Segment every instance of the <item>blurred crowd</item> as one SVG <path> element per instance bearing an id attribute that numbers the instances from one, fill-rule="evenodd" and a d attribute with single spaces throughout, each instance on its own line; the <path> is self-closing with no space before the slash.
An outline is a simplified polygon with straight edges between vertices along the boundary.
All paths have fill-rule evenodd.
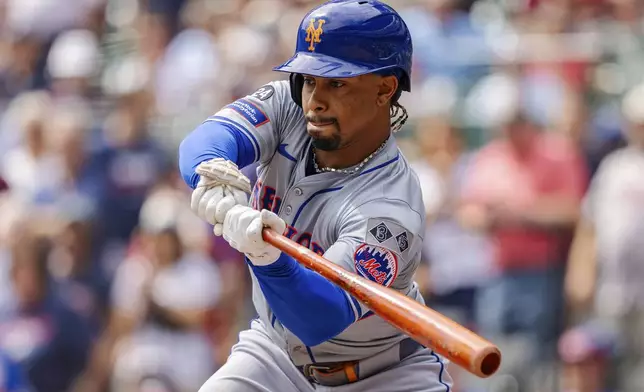
<path id="1" fill-rule="evenodd" d="M 1 392 L 193 392 L 223 363 L 239 332 L 255 314 L 250 301 L 249 276 L 242 258 L 189 211 L 190 192 L 177 174 L 177 146 L 183 136 L 220 107 L 281 76 L 270 70 L 293 53 L 297 26 L 305 13 L 322 0 L 0 0 L 0 383 Z M 407 22 L 414 40 L 415 55 L 412 91 L 401 99 L 411 119 L 396 137 L 420 178 L 428 219 L 422 263 L 416 277 L 428 304 L 500 345 L 505 359 L 498 376 L 479 381 L 452 365 L 456 392 L 510 391 L 569 392 L 644 392 L 644 2 L 637 0 L 389 0 Z M 254 179 L 253 166 L 245 172 Z"/>

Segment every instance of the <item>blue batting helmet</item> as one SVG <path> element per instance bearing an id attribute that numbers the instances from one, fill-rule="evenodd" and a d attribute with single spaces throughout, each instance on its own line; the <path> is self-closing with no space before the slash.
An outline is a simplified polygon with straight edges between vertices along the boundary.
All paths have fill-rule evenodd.
<path id="1" fill-rule="evenodd" d="M 411 91 L 412 41 L 408 28 L 398 13 L 389 6 L 377 0 L 332 0 L 321 5 L 311 11 L 303 18 L 298 31 L 295 55 L 282 65 L 274 68 L 275 71 L 329 78 L 347 78 L 371 73 L 392 74 L 399 76 L 400 88 L 405 91 Z"/>

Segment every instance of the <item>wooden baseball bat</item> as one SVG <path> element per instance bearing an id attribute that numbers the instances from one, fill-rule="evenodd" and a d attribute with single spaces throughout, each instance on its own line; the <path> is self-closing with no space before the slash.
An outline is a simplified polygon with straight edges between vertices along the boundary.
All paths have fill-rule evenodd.
<path id="1" fill-rule="evenodd" d="M 495 345 L 443 315 L 394 290 L 378 284 L 348 271 L 306 248 L 266 227 L 263 231 L 264 240 L 294 258 L 303 265 L 316 272 L 348 292 L 382 318 L 424 346 L 430 348 L 477 376 L 487 378 L 497 371 L 501 362 L 501 352 Z"/>

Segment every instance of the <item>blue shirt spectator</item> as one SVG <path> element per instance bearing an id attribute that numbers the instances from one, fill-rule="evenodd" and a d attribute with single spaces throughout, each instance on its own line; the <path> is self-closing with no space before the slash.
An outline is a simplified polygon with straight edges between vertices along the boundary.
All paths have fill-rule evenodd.
<path id="1" fill-rule="evenodd" d="M 87 360 L 90 343 L 89 328 L 84 321 L 61 302 L 52 285 L 46 263 L 49 248 L 42 240 L 26 235 L 18 239 L 12 250 L 11 271 L 11 279 L 17 306 L 0 317 L 0 350 L 4 352 L 10 360 L 19 365 L 35 392 L 66 392 L 76 378 L 84 368 Z"/>

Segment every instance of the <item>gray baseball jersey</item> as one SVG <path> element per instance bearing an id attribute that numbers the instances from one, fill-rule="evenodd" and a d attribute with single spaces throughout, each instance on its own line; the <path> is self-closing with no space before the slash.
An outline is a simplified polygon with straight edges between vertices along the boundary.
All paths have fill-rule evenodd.
<path id="1" fill-rule="evenodd" d="M 310 144 L 302 109 L 291 100 L 289 82 L 277 81 L 264 86 L 256 92 L 225 107 L 209 119 L 236 127 L 251 139 L 258 165 L 258 180 L 252 192 L 250 203 L 253 208 L 271 210 L 279 215 L 288 225 L 285 235 L 344 268 L 385 286 L 391 287 L 420 302 L 424 301 L 412 279 L 419 262 L 422 240 L 425 227 L 425 212 L 418 180 L 399 150 L 393 137 L 389 139 L 383 149 L 358 172 L 351 175 L 335 172 L 328 172 L 309 176 L 305 175 Z M 406 336 L 369 310 L 367 306 L 350 297 L 356 321 L 339 335 L 315 347 L 307 347 L 293 334 L 282 326 L 269 307 L 253 275 L 253 301 L 259 316 L 273 341 L 284 349 L 296 365 L 318 362 L 334 362 L 361 359 L 378 353 L 398 343 Z"/>

